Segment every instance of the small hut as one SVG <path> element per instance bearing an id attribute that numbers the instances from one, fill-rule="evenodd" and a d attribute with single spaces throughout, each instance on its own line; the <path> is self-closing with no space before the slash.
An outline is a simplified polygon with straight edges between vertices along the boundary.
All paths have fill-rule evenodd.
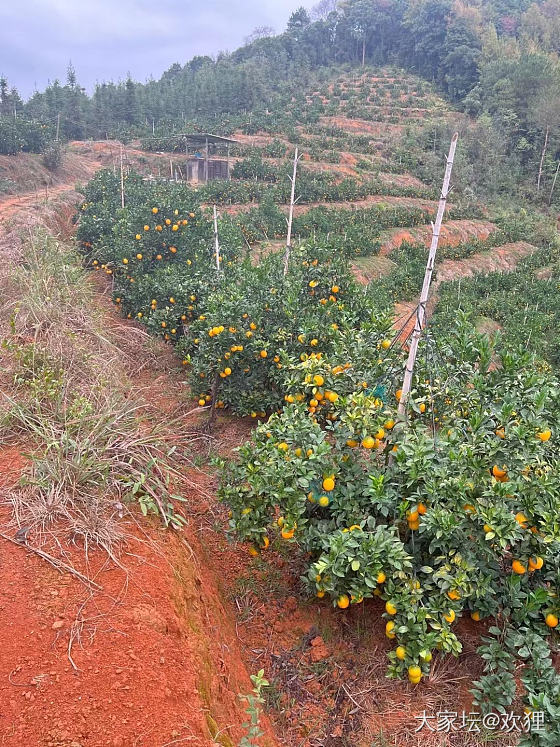
<path id="1" fill-rule="evenodd" d="M 187 181 L 198 183 L 205 183 L 212 180 L 221 179 L 230 180 L 230 146 L 238 142 L 234 139 L 207 133 L 179 133 L 168 136 L 170 140 L 179 141 L 184 147 L 186 177 Z M 180 148 L 175 145 L 175 152 L 179 152 Z"/>

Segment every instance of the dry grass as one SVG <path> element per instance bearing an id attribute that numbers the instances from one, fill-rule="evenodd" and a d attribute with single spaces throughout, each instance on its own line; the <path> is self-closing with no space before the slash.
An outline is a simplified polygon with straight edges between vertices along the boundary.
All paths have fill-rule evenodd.
<path id="1" fill-rule="evenodd" d="M 40 232 L 22 245 L 19 258 L 0 279 L 2 302 L 0 309 L 0 444 L 14 440 L 28 444 L 29 463 L 20 485 L 9 494 L 15 526 L 33 536 L 35 546 L 54 541 L 61 550 L 64 537 L 87 548 L 93 544 L 103 547 L 111 556 L 123 536 L 122 518 L 131 502 L 139 503 L 144 513 L 157 513 L 166 524 L 180 525 L 184 519 L 172 509 L 172 486 L 182 480 L 178 470 L 179 457 L 187 457 L 188 435 L 180 443 L 166 430 L 146 412 L 145 404 L 131 396 L 127 369 L 136 369 L 135 362 L 122 348 L 145 339 L 145 332 L 125 330 L 117 323 L 107 325 L 107 316 L 98 306 L 95 291 L 72 249 Z"/>

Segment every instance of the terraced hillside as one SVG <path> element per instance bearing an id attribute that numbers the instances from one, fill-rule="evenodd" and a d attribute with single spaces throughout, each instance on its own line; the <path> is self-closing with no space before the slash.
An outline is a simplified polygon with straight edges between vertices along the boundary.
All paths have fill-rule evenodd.
<path id="1" fill-rule="evenodd" d="M 441 168 L 434 172 L 429 184 L 404 168 L 402 143 L 407 136 L 453 126 L 462 119 L 432 89 L 428 83 L 401 70 L 385 69 L 343 74 L 290 101 L 283 109 L 272 107 L 267 117 L 252 121 L 232 134 L 239 141 L 234 150 L 236 163 L 232 185 L 212 188 L 209 202 L 221 204 L 221 214 L 233 216 L 257 258 L 282 249 L 289 198 L 289 177 L 296 145 L 301 153 L 293 230 L 294 240 L 311 240 L 352 257 L 354 274 L 361 283 L 379 282 L 382 290 L 409 311 L 420 287 L 425 261 L 425 248 L 429 246 L 444 162 L 442 149 Z M 453 193 L 445 215 L 440 240 L 439 260 L 445 262 L 437 270 L 436 285 L 474 274 L 502 273 L 513 270 L 529 242 L 533 250 L 530 225 L 510 220 L 508 216 L 489 216 L 486 208 Z M 397 305 L 396 324 L 400 326 L 401 316 Z M 409 152 L 407 160 L 414 161 L 414 154 Z M 435 295 L 430 310 L 435 307 Z"/>

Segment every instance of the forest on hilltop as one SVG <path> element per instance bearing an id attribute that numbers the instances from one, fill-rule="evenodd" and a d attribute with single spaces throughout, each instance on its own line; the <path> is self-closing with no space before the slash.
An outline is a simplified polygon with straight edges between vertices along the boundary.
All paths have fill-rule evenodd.
<path id="1" fill-rule="evenodd" d="M 550 186 L 557 171 L 560 141 L 560 1 L 490 0 L 469 3 L 458 0 L 322 0 L 309 12 L 303 7 L 293 13 L 284 32 L 275 36 L 269 28 L 255 29 L 244 46 L 231 53 L 220 53 L 215 59 L 199 55 L 183 65 L 175 62 L 159 79 L 140 84 L 129 77 L 124 82 L 99 82 L 90 98 L 81 86 L 71 65 L 64 85 L 56 80 L 25 102 L 3 77 L 0 81 L 0 152 L 41 151 L 55 135 L 59 114 L 61 138 L 73 139 L 116 137 L 125 140 L 142 135 L 204 128 L 229 133 L 263 112 L 280 110 L 306 87 L 328 79 L 332 68 L 393 65 L 415 73 L 429 81 L 473 121 L 464 139 L 471 162 L 476 163 L 481 186 L 489 193 L 511 192 L 515 185 L 525 181 L 525 197 L 547 180 Z M 544 201 L 549 189 L 535 196 Z"/>

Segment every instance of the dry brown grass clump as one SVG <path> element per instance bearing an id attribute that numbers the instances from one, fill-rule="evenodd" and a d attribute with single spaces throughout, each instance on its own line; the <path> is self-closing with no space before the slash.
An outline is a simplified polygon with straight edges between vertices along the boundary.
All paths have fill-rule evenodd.
<path id="1" fill-rule="evenodd" d="M 185 520 L 174 511 L 171 485 L 177 477 L 177 443 L 171 446 L 169 432 L 146 414 L 145 407 L 130 394 L 130 380 L 126 372 L 133 362 L 117 343 L 123 335 L 118 324 L 108 329 L 105 312 L 98 308 L 98 296 L 72 249 L 41 232 L 23 244 L 20 257 L 0 279 L 0 444 L 15 441 L 26 444 L 29 455 L 28 467 L 19 487 L 9 494 L 16 526 L 35 535 L 35 544 L 64 535 L 87 546 L 97 544 L 112 554 L 116 543 L 122 538 L 121 519 L 131 501 L 139 503 L 143 513 L 158 513 L 164 523 L 179 526 Z M 141 330 L 127 329 L 130 346 L 146 336 Z"/>

